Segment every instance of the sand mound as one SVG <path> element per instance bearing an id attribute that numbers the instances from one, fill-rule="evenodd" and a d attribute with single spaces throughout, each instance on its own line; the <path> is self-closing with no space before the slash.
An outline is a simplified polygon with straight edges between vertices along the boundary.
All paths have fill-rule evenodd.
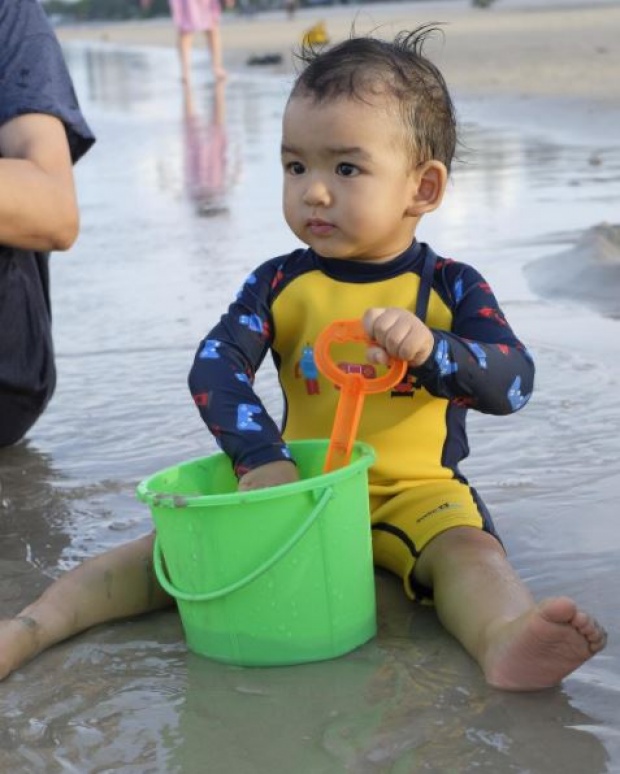
<path id="1" fill-rule="evenodd" d="M 607 316 L 620 318 L 620 225 L 602 223 L 584 232 L 570 250 L 532 262 L 525 269 L 526 276 L 533 290 L 543 296 L 572 299 L 594 307 Z"/>

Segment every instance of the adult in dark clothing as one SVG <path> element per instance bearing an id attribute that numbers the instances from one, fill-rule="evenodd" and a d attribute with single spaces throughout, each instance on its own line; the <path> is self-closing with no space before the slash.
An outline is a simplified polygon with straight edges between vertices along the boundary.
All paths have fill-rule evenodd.
<path id="1" fill-rule="evenodd" d="M 0 0 L 0 446 L 9 446 L 21 439 L 43 412 L 53 393 L 56 379 L 52 338 L 48 259 L 50 251 L 68 249 L 77 238 L 79 221 L 72 166 L 92 145 L 95 139 L 82 115 L 59 43 L 38 0 Z"/>

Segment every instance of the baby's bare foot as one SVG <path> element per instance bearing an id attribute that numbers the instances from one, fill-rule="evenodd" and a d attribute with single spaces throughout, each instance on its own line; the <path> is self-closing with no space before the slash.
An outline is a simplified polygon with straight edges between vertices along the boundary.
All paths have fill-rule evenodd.
<path id="1" fill-rule="evenodd" d="M 491 641 L 482 664 L 486 679 L 494 687 L 510 690 L 535 690 L 556 686 L 565 677 L 606 646 L 607 633 L 592 616 L 579 609 L 574 601 L 564 596 L 542 601 L 532 610 L 512 621 L 499 625 L 492 634 Z"/>
<path id="2" fill-rule="evenodd" d="M 39 651 L 38 636 L 38 624 L 34 619 L 26 615 L 21 615 L 12 619 L 0 621 L 0 680 L 4 679 L 24 663 L 32 658 Z"/>

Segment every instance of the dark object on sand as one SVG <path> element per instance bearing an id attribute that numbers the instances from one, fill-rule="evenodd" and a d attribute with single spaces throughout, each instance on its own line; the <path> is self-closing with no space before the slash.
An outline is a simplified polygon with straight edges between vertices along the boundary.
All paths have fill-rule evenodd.
<path id="1" fill-rule="evenodd" d="M 490 6 L 495 0 L 472 0 L 472 4 L 474 7 L 485 8 Z"/>
<path id="2" fill-rule="evenodd" d="M 250 56 L 247 61 L 247 65 L 251 66 L 258 65 L 274 65 L 282 63 L 282 54 L 272 53 L 274 54 L 254 55 Z"/>

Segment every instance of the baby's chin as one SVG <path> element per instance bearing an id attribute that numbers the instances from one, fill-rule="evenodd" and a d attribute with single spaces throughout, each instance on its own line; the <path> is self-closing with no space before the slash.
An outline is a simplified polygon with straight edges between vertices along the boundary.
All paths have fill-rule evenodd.
<path id="1" fill-rule="evenodd" d="M 343 239 L 341 234 L 334 234 L 324 237 L 318 237 L 314 234 L 309 233 L 307 229 L 291 229 L 297 238 L 322 258 L 362 262 L 375 263 L 385 262 L 388 259 L 366 252 L 361 245 L 356 244 L 352 244 Z"/>
<path id="2" fill-rule="evenodd" d="M 323 258 L 347 261 L 370 262 L 376 262 L 380 259 L 358 252 L 353 248 L 335 244 L 333 240 L 307 239 L 303 241 L 316 253 Z"/>

